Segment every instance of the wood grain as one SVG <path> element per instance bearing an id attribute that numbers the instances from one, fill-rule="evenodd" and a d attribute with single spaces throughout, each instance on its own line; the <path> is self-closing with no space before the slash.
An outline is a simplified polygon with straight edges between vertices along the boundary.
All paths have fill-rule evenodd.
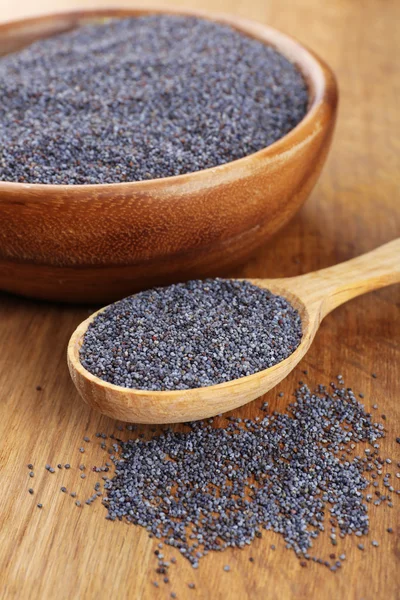
<path id="1" fill-rule="evenodd" d="M 77 491 L 93 488 L 92 476 L 80 481 L 77 466 L 83 458 L 78 451 L 83 436 L 101 430 L 110 433 L 116 424 L 83 405 L 70 379 L 65 358 L 67 342 L 74 328 L 90 313 L 85 309 L 36 302 L 3 295 L 1 301 L 0 337 L 2 348 L 0 359 L 0 596 L 6 598 L 60 599 L 105 597 L 162 600 L 175 590 L 178 599 L 264 600 L 313 599 L 371 600 L 380 597 L 395 600 L 399 597 L 399 502 L 393 507 L 371 507 L 371 531 L 365 552 L 357 551 L 354 538 L 343 544 L 348 559 L 336 575 L 313 563 L 303 569 L 278 536 L 268 533 L 245 550 L 207 556 L 196 572 L 181 559 L 171 570 L 169 583 L 157 590 L 150 582 L 155 578 L 154 544 L 141 529 L 106 521 L 102 505 L 76 509 L 71 498 L 58 491 L 78 479 Z M 270 24 L 298 38 L 325 58 L 337 73 L 341 92 L 341 105 L 334 143 L 327 165 L 312 196 L 292 223 L 248 264 L 230 275 L 254 278 L 290 277 L 332 265 L 368 251 L 400 235 L 399 191 L 400 153 L 398 133 L 400 127 L 398 63 L 400 6 L 397 0 L 367 0 L 363 2 L 303 0 L 204 1 L 188 0 L 178 5 L 224 10 Z M 308 368 L 310 384 L 330 382 L 339 371 L 356 392 L 364 391 L 366 407 L 379 404 L 378 414 L 386 414 L 389 433 L 381 445 L 382 455 L 400 460 L 399 446 L 395 442 L 400 416 L 400 352 L 399 285 L 350 301 L 325 319 L 305 360 L 279 387 L 286 395 L 279 398 L 274 390 L 267 395 L 272 410 L 284 409 L 298 380 L 306 378 L 301 371 Z M 27 0 L 2 5 L 2 18 L 21 17 L 34 9 Z M 69 460 L 73 469 L 52 475 L 44 471 L 44 463 Z M 256 416 L 261 399 L 235 412 L 242 417 Z M 315 546 L 326 557 L 332 552 L 332 546 L 322 537 Z M 34 10 L 51 11 L 52 0 L 38 0 Z M 34 462 L 38 473 L 31 481 L 25 464 Z M 62 0 L 56 6 L 67 9 L 78 5 Z M 90 451 L 90 462 L 100 458 L 98 448 Z M 369 547 L 371 538 L 381 541 L 378 549 Z M 197 583 L 195 592 L 186 588 L 189 581 Z M 26 493 L 33 481 L 35 497 Z M 231 573 L 224 573 L 223 564 L 231 564 Z M 386 534 L 387 526 L 395 528 L 396 534 Z M 41 511 L 35 507 L 40 500 L 45 505 Z M 94 6 L 81 0 L 80 6 Z"/>
<path id="2" fill-rule="evenodd" d="M 174 281 L 219 274 L 228 268 L 243 263 L 254 251 L 291 219 L 309 195 L 320 173 L 329 149 L 336 117 L 337 91 L 335 79 L 329 67 L 293 39 L 261 24 L 237 17 L 205 13 L 206 17 L 226 23 L 274 47 L 297 63 L 308 83 L 310 102 L 306 117 L 288 134 L 267 148 L 244 158 L 213 168 L 180 176 L 139 182 L 99 185 L 48 185 L 0 182 L 0 289 L 32 297 L 71 302 L 107 302 L 118 299 L 140 289 Z M 52 15 L 0 25 L 0 53 L 18 49 L 28 41 L 63 29 L 67 31 L 82 23 L 146 13 L 145 9 L 73 11 L 58 16 Z"/>

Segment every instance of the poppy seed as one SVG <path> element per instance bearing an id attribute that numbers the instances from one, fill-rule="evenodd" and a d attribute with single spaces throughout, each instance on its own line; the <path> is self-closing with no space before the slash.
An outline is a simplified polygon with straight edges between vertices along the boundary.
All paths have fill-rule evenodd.
<path id="1" fill-rule="evenodd" d="M 90 373 L 110 383 L 126 387 L 150 390 L 180 390 L 213 385 L 249 375 L 272 366 L 288 357 L 299 345 L 302 335 L 302 328 L 299 314 L 286 299 L 245 281 L 209 279 L 202 281 L 198 280 L 142 292 L 113 304 L 96 316 L 87 329 L 80 352 L 81 363 Z"/>
<path id="2" fill-rule="evenodd" d="M 217 166 L 261 150 L 286 134 L 300 122 L 307 112 L 308 95 L 306 82 L 297 67 L 272 47 L 227 25 L 191 16 L 169 15 L 149 15 L 87 25 L 37 41 L 26 48 L 2 57 L 0 61 L 1 118 L 0 143 L 2 154 L 0 162 L 0 180 L 30 183 L 85 184 L 136 181 L 177 175 Z"/>
<path id="3" fill-rule="evenodd" d="M 114 458 L 115 476 L 104 483 L 106 495 L 103 502 L 107 509 L 107 518 L 111 520 L 123 519 L 142 526 L 166 544 L 173 546 L 196 568 L 200 559 L 211 551 L 220 551 L 230 547 L 242 548 L 251 543 L 262 529 L 274 531 L 284 535 L 287 548 L 293 549 L 299 557 L 310 558 L 308 551 L 314 540 L 324 529 L 324 514 L 330 514 L 330 539 L 333 544 L 351 532 L 359 536 L 369 533 L 368 505 L 361 500 L 369 482 L 364 475 L 371 464 L 360 456 L 339 458 L 339 451 L 358 442 L 373 444 L 384 435 L 379 424 L 375 424 L 349 388 L 333 386 L 330 392 L 322 385 L 312 392 L 304 385 L 297 390 L 287 414 L 275 412 L 262 418 L 246 419 L 227 417 L 225 427 L 217 428 L 207 421 L 188 423 L 186 430 L 177 432 L 170 428 L 148 439 L 142 437 L 120 442 Z M 334 565 L 326 561 L 326 566 L 336 571 L 346 556 L 341 555 Z M 359 543 L 358 548 L 363 551 L 364 545 Z"/>

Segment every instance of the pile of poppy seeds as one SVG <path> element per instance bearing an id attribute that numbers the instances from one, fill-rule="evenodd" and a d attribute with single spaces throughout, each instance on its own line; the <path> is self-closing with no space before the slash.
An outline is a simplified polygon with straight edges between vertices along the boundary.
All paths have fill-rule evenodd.
<path id="1" fill-rule="evenodd" d="M 19 182 L 53 184 L 89 184 L 144 180 L 188 173 L 215 166 L 249 155 L 273 143 L 294 128 L 306 115 L 308 103 L 307 85 L 297 67 L 271 47 L 226 25 L 188 16 L 154 15 L 123 19 L 111 19 L 107 22 L 87 25 L 66 33 L 37 41 L 27 48 L 0 58 L 0 180 Z"/>
<path id="2" fill-rule="evenodd" d="M 108 457 L 103 466 L 90 466 L 93 477 L 103 479 L 95 483 L 93 493 L 84 501 L 76 500 L 76 491 L 70 494 L 81 509 L 101 496 L 109 521 L 122 520 L 145 528 L 158 543 L 155 553 L 158 563 L 156 570 L 167 584 L 170 565 L 176 563 L 176 558 L 167 556 L 167 546 L 175 548 L 197 569 L 201 558 L 213 551 L 246 547 L 266 529 L 283 535 L 287 548 L 294 550 L 304 567 L 309 560 L 324 565 L 335 573 L 347 557 L 340 548 L 341 539 L 352 534 L 359 551 L 366 549 L 365 537 L 369 532 L 368 504 L 393 506 L 394 498 L 400 494 L 394 483 L 400 478 L 400 464 L 380 456 L 380 441 L 387 434 L 384 425 L 367 412 L 350 388 L 345 387 L 342 377 L 338 375 L 338 383 L 330 383 L 330 389 L 320 384 L 313 392 L 302 382 L 286 412 L 270 412 L 266 401 L 260 408 L 260 415 L 252 419 L 219 416 L 220 427 L 211 419 L 157 432 L 153 427 L 125 426 L 131 439 L 123 440 L 124 434 L 95 434 Z M 313 554 L 313 540 L 324 533 L 329 536 L 333 548 L 328 561 Z M 80 448 L 79 463 L 93 443 Z M 379 540 L 367 538 L 369 546 L 379 547 Z M 46 464 L 47 471 L 54 473 L 55 469 Z M 115 473 L 105 475 L 113 465 Z M 71 493 L 65 486 L 60 492 Z M 59 464 L 58 469 L 72 467 Z M 78 467 L 85 472 L 85 464 Z M 228 563 L 223 570 L 231 570 Z M 386 532 L 394 533 L 390 526 Z"/>
<path id="3" fill-rule="evenodd" d="M 87 329 L 80 351 L 80 361 L 89 372 L 110 383 L 125 387 L 149 390 L 178 390 L 209 386 L 249 375 L 272 366 L 288 357 L 298 346 L 302 337 L 302 326 L 299 314 L 286 299 L 245 281 L 207 279 L 148 290 L 114 303 L 96 317 Z"/>

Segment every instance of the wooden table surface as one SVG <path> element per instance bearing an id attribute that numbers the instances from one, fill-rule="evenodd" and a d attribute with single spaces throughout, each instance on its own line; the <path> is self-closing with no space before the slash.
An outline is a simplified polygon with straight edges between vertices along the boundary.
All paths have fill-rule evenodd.
<path id="1" fill-rule="evenodd" d="M 356 548 L 356 539 L 347 538 L 341 548 L 348 555 L 342 569 L 335 574 L 311 562 L 304 569 L 279 536 L 268 532 L 245 550 L 232 550 L 206 557 L 196 572 L 183 558 L 170 568 L 170 583 L 155 588 L 155 545 L 143 529 L 105 520 L 105 508 L 99 503 L 78 510 L 70 496 L 60 493 L 60 486 L 75 483 L 79 495 L 88 494 L 97 478 L 93 472 L 81 480 L 77 468 L 83 459 L 78 450 L 84 435 L 92 436 L 96 431 L 114 432 L 116 423 L 88 409 L 80 400 L 70 380 L 66 363 L 66 344 L 74 328 L 88 313 L 87 307 L 58 306 L 1 295 L 0 300 L 0 482 L 0 597 L 5 598 L 84 598 L 105 597 L 159 600 L 175 590 L 178 598 L 250 599 L 329 598 L 364 600 L 378 597 L 389 599 L 400 598 L 398 528 L 400 499 L 396 496 L 394 508 L 371 507 L 371 530 L 364 553 Z M 324 267 L 360 254 L 400 235 L 400 115 L 399 34 L 400 4 L 398 0 L 333 0 L 325 3 L 320 0 L 188 0 L 177 5 L 232 12 L 267 23 L 297 37 L 327 60 L 338 75 L 341 98 L 337 130 L 329 160 L 314 193 L 292 223 L 239 273 L 248 276 L 289 276 Z M 399 285 L 353 300 L 326 318 L 309 354 L 290 378 L 267 396 L 272 409 L 283 410 L 304 368 L 309 370 L 309 384 L 329 383 L 339 371 L 349 386 L 365 393 L 366 407 L 379 404 L 379 413 L 386 413 L 389 433 L 382 444 L 382 454 L 400 460 L 400 446 L 394 441 L 399 432 L 400 402 Z M 1 20 L 53 10 L 54 0 L 37 0 L 33 9 L 32 2 L 1 0 Z M 99 2 L 58 0 L 57 9 L 111 5 L 111 1 Z M 101 459 L 100 448 L 93 441 L 84 458 L 92 464 Z M 43 465 L 71 462 L 71 470 L 48 474 Z M 326 558 L 334 549 L 324 537 L 319 538 L 316 548 Z M 248 417 L 258 413 L 260 399 L 235 414 Z M 29 479 L 27 463 L 35 463 L 35 478 Z M 370 541 L 376 538 L 381 547 L 372 548 Z M 193 592 L 186 585 L 192 580 L 197 586 Z M 167 559 L 178 554 L 166 548 Z M 386 533 L 387 526 L 395 528 L 395 535 Z M 285 391 L 285 398 L 277 398 L 277 391 Z M 222 571 L 225 564 L 232 566 L 229 573 Z M 43 502 L 43 510 L 36 508 L 36 502 Z M 27 494 L 31 485 L 36 495 Z"/>

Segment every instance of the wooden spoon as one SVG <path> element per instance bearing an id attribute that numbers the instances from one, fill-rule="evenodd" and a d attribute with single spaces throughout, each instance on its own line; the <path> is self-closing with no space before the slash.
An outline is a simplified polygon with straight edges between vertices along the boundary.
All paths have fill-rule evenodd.
<path id="1" fill-rule="evenodd" d="M 78 326 L 70 340 L 68 348 L 68 363 L 71 376 L 78 391 L 86 403 L 108 416 L 124 421 L 143 423 L 171 423 L 202 419 L 237 408 L 266 393 L 288 375 L 308 350 L 323 318 L 336 307 L 359 295 L 400 281 L 400 238 L 373 251 L 344 263 L 329 268 L 293 278 L 275 279 L 249 279 L 252 283 L 287 298 L 298 310 L 302 319 L 303 337 L 299 346 L 291 356 L 270 368 L 242 378 L 211 386 L 180 391 L 147 391 L 121 387 L 106 382 L 89 373 L 80 363 L 79 352 L 86 330 L 97 314 L 106 308 L 96 312 Z"/>

